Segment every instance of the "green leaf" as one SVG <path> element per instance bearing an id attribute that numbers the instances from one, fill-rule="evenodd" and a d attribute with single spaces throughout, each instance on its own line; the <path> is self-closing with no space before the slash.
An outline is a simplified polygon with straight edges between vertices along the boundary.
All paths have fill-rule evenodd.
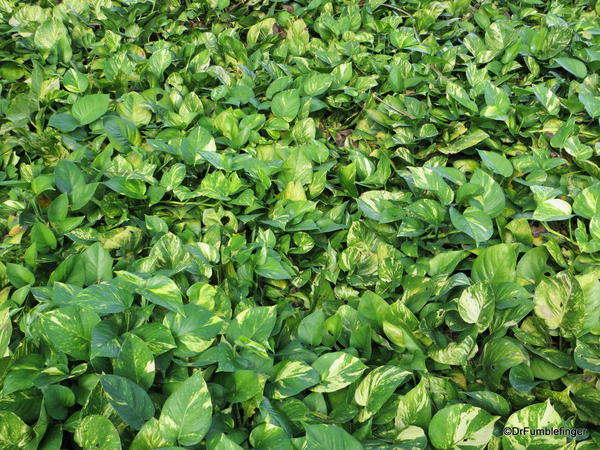
<path id="1" fill-rule="evenodd" d="M 102 183 L 115 192 L 119 193 L 131 198 L 141 200 L 146 198 L 146 185 L 142 180 L 136 179 L 128 179 L 121 176 L 115 176 Z"/>
<path id="2" fill-rule="evenodd" d="M 129 334 L 125 339 L 121 347 L 118 357 L 113 360 L 113 374 L 128 378 L 144 389 L 148 389 L 152 386 L 155 375 L 155 365 L 154 356 L 144 341 L 135 335 Z"/>
<path id="3" fill-rule="evenodd" d="M 459 231 L 463 232 L 475 240 L 476 243 L 484 242 L 491 238 L 493 234 L 493 225 L 489 216 L 485 213 L 477 208 L 469 207 L 461 214 L 454 207 L 450 207 L 450 216 L 452 223 Z"/>
<path id="4" fill-rule="evenodd" d="M 449 99 L 453 99 L 463 106 L 469 110 L 474 113 L 478 113 L 478 108 L 475 102 L 473 102 L 465 90 L 461 86 L 457 84 L 449 81 L 446 85 L 446 94 Z"/>
<path id="5" fill-rule="evenodd" d="M 213 408 L 210 395 L 201 372 L 197 371 L 183 382 L 166 400 L 161 411 L 159 420 L 161 432 L 166 440 L 170 442 L 175 442 L 183 446 L 190 446 L 198 444 L 205 436 L 210 427 Z"/>
<path id="6" fill-rule="evenodd" d="M 364 407 L 364 411 L 361 415 L 361 420 L 365 420 L 371 417 L 379 411 L 384 404 L 391 396 L 398 386 L 405 382 L 411 375 L 411 373 L 394 366 L 380 366 L 368 373 L 362 380 L 355 391 L 354 398 L 357 404 Z"/>
<path id="7" fill-rule="evenodd" d="M 164 72 L 170 65 L 172 61 L 171 50 L 164 48 L 153 52 L 148 61 L 148 66 L 151 72 L 157 76 L 157 77 L 161 77 Z"/>
<path id="8" fill-rule="evenodd" d="M 38 48 L 45 50 L 49 50 L 55 47 L 61 39 L 67 36 L 67 29 L 59 19 L 51 17 L 45 20 L 37 27 L 36 27 L 33 41 Z"/>
<path id="9" fill-rule="evenodd" d="M 56 249 L 57 245 L 56 237 L 49 227 L 44 224 L 40 222 L 36 222 L 32 228 L 31 232 L 31 236 L 32 242 L 36 244 L 37 250 L 41 253 L 46 253 L 50 250 Z"/>
<path id="10" fill-rule="evenodd" d="M 62 421 L 67 418 L 69 408 L 75 404 L 75 396 L 72 391 L 68 387 L 60 385 L 51 385 L 46 388 L 44 392 L 44 404 L 47 409 L 49 416 L 56 420 Z"/>
<path id="11" fill-rule="evenodd" d="M 600 396 L 597 395 L 597 391 L 593 386 L 586 385 L 586 386 L 577 391 L 573 396 L 573 402 L 576 402 L 581 416 L 589 420 L 597 422 L 598 420 L 598 406 L 600 403 Z M 559 401 L 566 397 L 563 395 Z"/>
<path id="12" fill-rule="evenodd" d="M 533 214 L 532 219 L 540 221 L 556 221 L 567 220 L 572 217 L 571 214 L 571 205 L 565 201 L 560 199 L 548 199 L 538 204 L 538 205 Z"/>
<path id="13" fill-rule="evenodd" d="M 273 398 L 278 399 L 286 398 L 296 395 L 305 390 L 319 383 L 320 380 L 319 375 L 311 366 L 302 361 L 282 361 L 273 368 L 274 372 L 273 381 Z"/>
<path id="14" fill-rule="evenodd" d="M 78 128 L 80 125 L 79 121 L 69 114 L 63 113 L 56 113 L 49 117 L 48 126 L 53 127 L 65 133 L 68 133 Z"/>
<path id="15" fill-rule="evenodd" d="M 446 205 L 451 203 L 454 197 L 453 192 L 440 175 L 431 169 L 426 167 L 408 167 L 412 174 L 415 186 L 421 189 L 430 190 L 435 192 L 442 203 L 442 204 Z"/>
<path id="16" fill-rule="evenodd" d="M 88 203 L 94 196 L 99 183 L 90 183 L 83 186 L 79 189 L 71 193 L 72 203 L 72 210 L 75 211 L 79 210 L 88 204 Z M 79 216 L 71 219 L 77 221 L 77 225 L 81 222 Z"/>
<path id="17" fill-rule="evenodd" d="M 4 410 L 5 411 L 0 411 L 0 443 L 2 447 L 8 449 L 25 447 L 32 438 L 32 431 L 29 426 L 25 423 L 13 412 Z"/>
<path id="18" fill-rule="evenodd" d="M 280 259 L 272 256 L 268 256 L 263 264 L 258 264 L 255 269 L 255 272 L 262 277 L 274 280 L 287 280 L 292 278 L 292 274 L 281 261 Z"/>
<path id="19" fill-rule="evenodd" d="M 300 97 L 298 91 L 295 89 L 289 89 L 278 93 L 273 98 L 271 104 L 271 110 L 274 115 L 283 119 L 288 122 L 294 121 L 300 109 Z"/>
<path id="20" fill-rule="evenodd" d="M 168 447 L 173 445 L 174 442 L 167 440 L 163 437 L 161 427 L 159 422 L 156 418 L 152 417 L 143 425 L 131 443 L 130 450 L 145 450 Z"/>
<path id="21" fill-rule="evenodd" d="M 554 59 L 555 64 L 556 63 L 564 69 L 579 78 L 585 78 L 587 75 L 587 69 L 584 63 L 577 59 L 568 57 L 558 57 Z"/>
<path id="22" fill-rule="evenodd" d="M 528 355 L 523 349 L 515 340 L 507 337 L 501 337 L 490 341 L 483 347 L 483 365 L 486 371 L 488 381 L 494 389 L 498 389 L 501 385 L 501 378 L 505 371 L 522 363 L 528 360 Z"/>
<path id="23" fill-rule="evenodd" d="M 508 159 L 504 156 L 498 153 L 494 152 L 478 150 L 478 153 L 484 164 L 494 172 L 505 177 L 510 177 L 513 173 L 513 169 L 512 165 Z"/>
<path id="24" fill-rule="evenodd" d="M 250 442 L 254 448 L 275 448 L 285 450 L 293 450 L 292 442 L 285 431 L 281 427 L 269 423 L 265 423 L 259 425 L 253 429 L 250 435 Z"/>
<path id="25" fill-rule="evenodd" d="M 312 73 L 306 77 L 304 82 L 302 88 L 304 95 L 309 96 L 317 96 L 322 94 L 327 91 L 334 80 L 333 79 L 332 75 L 328 74 L 320 73 Z"/>
<path id="26" fill-rule="evenodd" d="M 487 391 L 476 391 L 472 392 L 464 392 L 468 396 L 470 402 L 492 414 L 503 416 L 509 414 L 511 407 L 510 403 L 502 396 L 493 392 Z"/>
<path id="27" fill-rule="evenodd" d="M 78 121 L 80 125 L 84 125 L 89 124 L 98 119 L 106 113 L 108 109 L 110 98 L 108 94 L 92 94 L 77 99 L 73 104 L 71 110 L 71 115 Z"/>
<path id="28" fill-rule="evenodd" d="M 560 110 L 561 105 L 558 96 L 554 92 L 543 85 L 539 84 L 533 86 L 532 89 L 537 99 L 551 115 L 556 115 Z"/>
<path id="29" fill-rule="evenodd" d="M 9 280 L 12 285 L 17 288 L 21 288 L 35 283 L 35 275 L 29 270 L 25 267 L 19 264 L 7 263 L 6 266 L 6 273 Z"/>
<path id="30" fill-rule="evenodd" d="M 505 207 L 505 197 L 501 187 L 491 176 L 482 170 L 476 169 L 470 181 L 471 184 L 482 187 L 479 193 L 478 191 L 469 202 L 473 207 L 479 208 L 491 218 L 495 218 L 501 214 Z"/>
<path id="31" fill-rule="evenodd" d="M 44 334 L 48 343 L 57 350 L 65 353 L 79 360 L 85 360 L 89 358 L 90 345 L 92 329 L 100 320 L 99 316 L 96 313 L 72 306 L 67 306 L 61 308 L 45 312 L 40 314 L 40 318 Z"/>
<path id="32" fill-rule="evenodd" d="M 112 277 L 112 268 L 113 260 L 108 251 L 104 249 L 101 243 L 97 242 L 91 246 L 82 253 L 81 263 L 83 267 L 84 275 L 86 284 L 89 285 L 103 281 L 109 281 Z"/>
<path id="33" fill-rule="evenodd" d="M 455 154 L 474 146 L 489 137 L 487 133 L 482 130 L 477 129 L 461 137 L 454 142 L 449 145 L 445 147 L 440 148 L 439 151 L 445 154 Z"/>
<path id="34" fill-rule="evenodd" d="M 85 183 L 85 179 L 83 174 L 79 168 L 72 161 L 61 159 L 56 166 L 54 176 L 55 174 L 55 181 L 56 185 L 61 192 L 68 194 L 81 188 Z"/>
<path id="35" fill-rule="evenodd" d="M 509 244 L 499 244 L 483 249 L 473 263 L 471 274 L 474 281 L 478 282 L 487 280 L 491 283 L 502 283 L 515 281 L 516 275 L 516 254 L 514 246 Z"/>
<path id="36" fill-rule="evenodd" d="M 20 391 L 33 387 L 34 380 L 43 366 L 43 359 L 41 355 L 33 354 L 29 354 L 14 360 L 4 380 L 4 383 L 2 389 L 2 394 L 6 396 L 14 393 Z"/>
<path id="37" fill-rule="evenodd" d="M 345 352 L 331 352 L 321 356 L 311 365 L 320 376 L 320 383 L 311 389 L 316 392 L 334 392 L 342 389 L 358 379 L 367 367 L 357 358 Z"/>
<path id="38" fill-rule="evenodd" d="M 358 307 L 359 316 L 366 321 L 375 329 L 380 329 L 385 319 L 388 315 L 390 311 L 390 305 L 380 296 L 371 291 L 365 291 L 361 297 Z"/>
<path id="39" fill-rule="evenodd" d="M 143 126 L 148 124 L 152 118 L 152 114 L 149 107 L 146 104 L 144 97 L 140 94 L 136 92 L 129 92 L 122 97 L 120 102 L 117 107 L 117 111 L 121 117 L 132 123 L 136 126 Z M 106 127 L 106 121 L 105 123 L 105 129 Z"/>
<path id="40" fill-rule="evenodd" d="M 210 442 L 207 446 L 208 449 L 215 450 L 243 450 L 243 448 L 227 437 L 222 432 L 218 437 L 214 438 L 209 441 Z"/>
<path id="41" fill-rule="evenodd" d="M 311 182 L 313 173 L 312 168 L 312 163 L 301 150 L 294 150 L 296 151 L 291 151 L 281 167 L 280 177 L 283 182 L 287 183 L 292 182 L 296 182 L 301 185 L 305 185 Z"/>
<path id="42" fill-rule="evenodd" d="M 154 407 L 150 398 L 146 392 L 142 388 L 132 381 L 126 378 L 115 375 L 101 375 L 100 380 L 109 402 L 124 422 L 132 428 L 137 430 L 141 428 L 144 423 L 154 415 Z"/>
<path id="43" fill-rule="evenodd" d="M 490 326 L 494 316 L 494 293 L 489 284 L 485 281 L 472 285 L 463 291 L 458 301 L 458 311 L 462 319 L 467 323 L 476 325 L 478 332 L 482 332 Z"/>
<path id="44" fill-rule="evenodd" d="M 396 444 L 402 448 L 421 449 L 423 450 L 427 448 L 427 444 L 428 440 L 424 430 L 421 428 L 414 426 L 408 426 L 398 433 L 396 439 Z"/>
<path id="45" fill-rule="evenodd" d="M 223 320 L 212 312 L 202 307 L 194 305 L 184 305 L 184 315 L 172 313 L 168 313 L 164 319 L 163 324 L 167 325 L 175 338 L 178 345 L 177 355 L 185 356 L 188 352 L 195 353 L 202 351 L 209 345 L 211 339 L 215 338 L 221 331 L 223 327 Z"/>
<path id="46" fill-rule="evenodd" d="M 113 146 L 118 150 L 124 152 L 130 150 L 132 146 L 140 146 L 142 141 L 140 133 L 133 122 L 119 117 L 110 116 L 103 119 L 104 130 Z M 140 181 L 138 180 L 125 180 L 128 181 Z M 112 177 L 118 179 L 122 179 L 119 177 Z M 124 194 L 127 195 L 127 191 L 125 191 Z"/>
<path id="47" fill-rule="evenodd" d="M 563 424 L 563 420 L 553 407 L 549 399 L 546 402 L 533 404 L 525 407 L 513 413 L 505 423 L 505 427 L 511 429 L 514 427 L 520 429 L 527 427 L 530 429 L 547 429 L 558 428 Z M 510 434 L 504 434 L 502 438 L 502 445 L 506 448 L 530 448 L 535 445 L 541 448 L 559 448 L 566 443 L 566 437 L 559 435 L 538 435 L 534 436 L 527 433 L 512 433 Z"/>
<path id="48" fill-rule="evenodd" d="M 154 322 L 150 322 L 134 329 L 132 332 L 143 339 L 144 341 L 155 355 L 159 355 L 177 347 L 176 346 L 174 339 L 168 328 L 159 323 Z"/>
<path id="49" fill-rule="evenodd" d="M 461 339 L 448 343 L 445 347 L 439 348 L 431 348 L 428 355 L 435 361 L 442 364 L 455 365 L 465 365 L 467 362 L 475 344 L 475 340 L 472 336 L 466 335 Z"/>
<path id="50" fill-rule="evenodd" d="M 545 247 L 534 247 L 526 252 L 519 261 L 516 272 L 517 278 L 520 278 L 536 284 L 540 282 L 549 268 L 547 264 L 548 252 Z"/>
<path id="51" fill-rule="evenodd" d="M 335 450 L 361 450 L 363 447 L 360 442 L 342 428 L 336 425 L 320 424 L 305 424 L 304 427 L 306 431 L 307 448 Z"/>
<path id="52" fill-rule="evenodd" d="M 227 375 L 224 382 L 224 386 L 228 392 L 227 399 L 229 402 L 236 403 L 246 402 L 254 398 L 259 398 L 263 392 L 265 378 L 250 370 L 236 370 L 235 372 Z"/>
<path id="53" fill-rule="evenodd" d="M 0 354 L 7 354 L 8 349 L 12 332 L 12 323 L 9 314 L 9 308 L 5 308 L 0 311 Z"/>
<path id="54" fill-rule="evenodd" d="M 425 378 L 421 378 L 418 384 L 405 394 L 399 398 L 398 404 L 395 417 L 395 424 L 398 429 L 406 429 L 407 426 L 414 425 L 421 427 L 426 427 L 431 419 L 432 415 L 432 405 Z"/>
<path id="55" fill-rule="evenodd" d="M 573 209 L 576 214 L 587 219 L 590 219 L 600 212 L 600 182 L 584 189 L 576 196 L 573 206 Z"/>
<path id="56" fill-rule="evenodd" d="M 84 93 L 87 89 L 89 85 L 89 81 L 86 75 L 73 68 L 67 70 L 62 81 L 64 86 L 68 91 L 79 94 Z"/>
<path id="57" fill-rule="evenodd" d="M 586 111 L 590 117 L 595 118 L 600 116 L 600 96 L 595 96 L 588 93 L 580 92 L 578 97 L 580 102 L 583 104 Z"/>
<path id="58" fill-rule="evenodd" d="M 486 82 L 484 90 L 485 100 L 487 106 L 481 111 L 481 116 L 495 120 L 504 121 L 508 119 L 508 113 L 511 105 L 509 97 L 505 90 L 505 89 L 494 86 L 491 82 Z M 511 174 L 512 172 L 512 166 L 511 168 Z"/>
<path id="59" fill-rule="evenodd" d="M 277 316 L 274 305 L 273 307 L 255 307 L 249 308 L 239 313 L 230 323 L 227 333 L 227 338 L 234 342 L 242 337 L 261 343 L 267 341 L 275 325 Z"/>
<path id="60" fill-rule="evenodd" d="M 176 283 L 171 279 L 161 275 L 157 275 L 145 281 L 142 287 L 138 291 L 144 298 L 151 302 L 161 306 L 171 311 L 183 314 L 183 303 L 181 293 Z"/>
<path id="61" fill-rule="evenodd" d="M 87 416 L 81 420 L 75 431 L 75 440 L 79 446 L 86 450 L 102 448 L 108 448 L 117 450 L 121 449 L 121 443 L 119 435 L 115 427 L 106 417 L 96 414 Z"/>
<path id="62" fill-rule="evenodd" d="M 495 423 L 498 418 L 492 416 L 482 409 L 469 405 L 459 403 L 443 408 L 434 415 L 429 426 L 429 435 L 431 443 L 436 449 L 455 449 L 484 448 L 489 441 L 491 440 Z"/>
<path id="63" fill-rule="evenodd" d="M 208 130 L 199 126 L 192 129 L 188 135 L 182 140 L 181 147 L 181 153 L 184 161 L 188 164 L 196 164 L 205 159 L 207 159 L 204 152 L 216 152 L 216 145 L 213 137 Z"/>
<path id="64" fill-rule="evenodd" d="M 566 337 L 580 336 L 584 330 L 582 329 L 585 319 L 585 303 L 582 290 L 577 280 L 569 272 L 561 272 L 556 275 L 544 279 L 536 288 L 534 297 L 535 309 L 535 314 L 543 320 L 550 330 L 560 329 L 561 334 Z"/>
<path id="65" fill-rule="evenodd" d="M 307 345 L 316 346 L 320 344 L 322 340 L 322 333 L 325 320 L 325 313 L 321 310 L 317 310 L 303 318 L 298 327 L 298 339 Z"/>
<path id="66" fill-rule="evenodd" d="M 122 312 L 131 306 L 133 302 L 133 296 L 126 290 L 113 284 L 102 282 L 104 283 L 94 284 L 81 291 L 72 299 L 70 303 L 75 304 L 83 308 L 90 309 L 101 316 L 104 315 Z"/>
<path id="67" fill-rule="evenodd" d="M 578 341 L 574 351 L 574 358 L 576 363 L 578 367 L 598 373 L 600 373 L 600 352 L 597 345 L 589 344 L 582 341 Z"/>

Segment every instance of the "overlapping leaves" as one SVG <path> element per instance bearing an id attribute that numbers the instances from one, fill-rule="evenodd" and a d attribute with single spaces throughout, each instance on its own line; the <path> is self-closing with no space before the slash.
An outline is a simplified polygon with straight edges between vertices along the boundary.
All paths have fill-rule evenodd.
<path id="1" fill-rule="evenodd" d="M 234 2 L 227 0 L 172 1 L 30 2 L 0 1 L 0 234 L 0 447 L 5 448 L 327 448 L 595 448 L 599 446 L 600 377 L 600 171 L 597 159 L 600 115 L 598 7 L 591 2 L 358 1 Z M 564 436 L 502 436 L 502 427 L 588 428 L 576 441 Z"/>

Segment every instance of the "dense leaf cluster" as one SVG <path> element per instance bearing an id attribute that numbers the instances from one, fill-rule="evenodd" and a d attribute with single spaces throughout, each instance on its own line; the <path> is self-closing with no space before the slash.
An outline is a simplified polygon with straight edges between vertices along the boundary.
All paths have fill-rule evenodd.
<path id="1" fill-rule="evenodd" d="M 352 450 L 357 449 L 598 449 L 600 445 L 600 318 L 600 83 L 600 3 L 586 0 L 442 0 L 325 0 L 272 1 L 186 0 L 0 0 L 0 447 L 35 449 L 85 448 L 149 450 L 159 448 Z M 502 427 L 587 428 L 575 439 L 562 435 L 502 435 Z"/>

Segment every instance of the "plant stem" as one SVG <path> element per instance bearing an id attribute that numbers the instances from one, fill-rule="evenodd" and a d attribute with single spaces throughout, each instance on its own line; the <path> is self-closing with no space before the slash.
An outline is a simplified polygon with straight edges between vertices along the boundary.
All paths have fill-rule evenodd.
<path id="1" fill-rule="evenodd" d="M 378 94 L 373 93 L 374 98 L 396 112 L 407 117 L 411 119 L 416 119 L 416 117 L 404 111 L 398 109 L 388 103 L 383 99 L 377 95 Z"/>
<path id="2" fill-rule="evenodd" d="M 570 238 L 556 231 L 549 226 L 547 222 L 545 222 L 541 221 L 541 222 L 546 230 L 552 234 L 562 238 L 572 244 L 576 246 L 577 246 L 577 243 Z"/>

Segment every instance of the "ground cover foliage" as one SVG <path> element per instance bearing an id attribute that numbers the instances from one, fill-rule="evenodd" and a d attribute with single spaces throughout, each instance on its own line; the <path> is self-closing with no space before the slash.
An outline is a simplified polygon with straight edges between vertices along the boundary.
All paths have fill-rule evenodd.
<path id="1" fill-rule="evenodd" d="M 600 205 L 599 130 L 600 5 L 592 1 L 311 1 L 283 2 L 66 0 L 61 2 L 0 0 L 0 387 L 0 448 L 81 448 L 334 449 L 384 448 L 599 449 L 600 397 Z M 576 440 L 561 436 L 502 435 L 504 427 L 587 428 Z"/>

